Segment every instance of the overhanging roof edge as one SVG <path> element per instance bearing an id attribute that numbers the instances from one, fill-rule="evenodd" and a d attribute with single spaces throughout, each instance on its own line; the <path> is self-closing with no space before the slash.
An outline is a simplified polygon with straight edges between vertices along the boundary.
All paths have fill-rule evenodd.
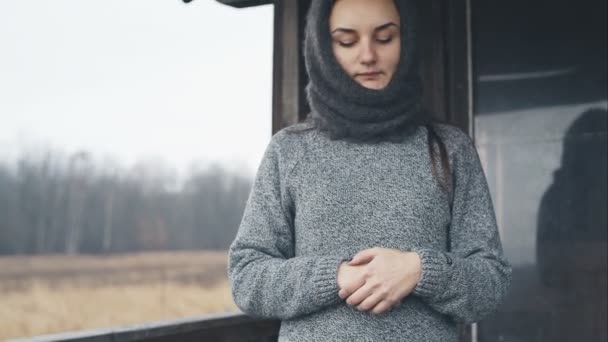
<path id="1" fill-rule="evenodd" d="M 242 8 L 258 6 L 263 5 L 270 4 L 274 2 L 273 0 L 215 0 L 223 4 L 238 8 Z"/>

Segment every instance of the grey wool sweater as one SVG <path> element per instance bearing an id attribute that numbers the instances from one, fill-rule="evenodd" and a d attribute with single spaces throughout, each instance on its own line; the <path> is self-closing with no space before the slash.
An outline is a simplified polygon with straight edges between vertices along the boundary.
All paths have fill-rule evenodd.
<path id="1" fill-rule="evenodd" d="M 494 311 L 504 298 L 510 284 L 511 268 L 503 253 L 487 183 L 473 141 L 458 128 L 443 124 L 436 125 L 436 130 L 446 145 L 454 183 L 453 196 L 447 195 L 433 175 L 427 145 L 427 128 L 421 126 L 403 142 L 357 143 L 330 139 L 322 132 L 314 129 L 297 132 L 307 124 L 298 124 L 276 132 L 268 145 L 258 170 L 237 235 L 229 248 L 228 274 L 235 303 L 244 313 L 257 317 L 281 319 L 279 341 L 457 341 L 457 322 L 475 322 Z M 422 276 L 414 291 L 392 310 L 379 315 L 358 310 L 338 297 L 337 272 L 340 262 L 351 259 L 358 251 L 378 247 L 416 251 L 421 258 Z"/>

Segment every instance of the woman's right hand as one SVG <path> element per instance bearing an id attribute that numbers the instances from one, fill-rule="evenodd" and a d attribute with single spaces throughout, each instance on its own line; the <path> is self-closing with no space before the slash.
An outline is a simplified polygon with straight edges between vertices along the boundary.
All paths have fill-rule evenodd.
<path id="1" fill-rule="evenodd" d="M 366 264 L 353 266 L 349 265 L 348 261 L 343 261 L 340 265 L 338 269 L 337 280 L 338 285 L 340 289 L 339 294 L 340 298 L 344 300 L 347 298 L 346 293 L 352 293 L 361 287 L 365 282 L 363 271 L 363 267 Z M 343 291 L 344 288 L 350 291 Z"/>

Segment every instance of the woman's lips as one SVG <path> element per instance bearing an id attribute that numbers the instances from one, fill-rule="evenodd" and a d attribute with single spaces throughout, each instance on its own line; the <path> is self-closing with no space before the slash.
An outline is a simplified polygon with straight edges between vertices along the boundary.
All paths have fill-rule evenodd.
<path id="1" fill-rule="evenodd" d="M 376 78 L 380 76 L 381 74 L 381 72 L 369 72 L 365 73 L 361 73 L 357 74 L 357 77 L 361 77 L 367 80 L 367 79 L 371 80 Z"/>

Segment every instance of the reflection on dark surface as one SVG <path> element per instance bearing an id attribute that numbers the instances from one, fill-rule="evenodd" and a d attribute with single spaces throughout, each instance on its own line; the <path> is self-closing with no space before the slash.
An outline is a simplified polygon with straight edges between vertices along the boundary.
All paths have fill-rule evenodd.
<path id="1" fill-rule="evenodd" d="M 595 109 L 583 113 L 569 128 L 564 139 L 564 146 L 561 166 L 554 174 L 553 182 L 542 198 L 538 214 L 537 247 L 537 266 L 542 286 L 552 293 L 551 299 L 554 312 L 548 322 L 549 326 L 542 327 L 545 331 L 546 340 L 555 341 L 606 341 L 607 301 L 607 212 L 607 149 L 606 138 L 607 114 L 605 110 Z"/>
<path id="2" fill-rule="evenodd" d="M 533 342 L 542 341 L 606 341 L 607 243 L 607 135 L 608 112 L 604 109 L 580 110 L 566 116 L 570 106 L 553 108 L 542 108 L 523 113 L 506 113 L 475 118 L 478 134 L 486 136 L 477 141 L 498 215 L 505 252 L 513 264 L 513 278 L 510 292 L 498 312 L 479 324 L 479 341 Z M 574 117 L 561 131 L 555 122 L 569 117 Z"/>
<path id="3" fill-rule="evenodd" d="M 510 291 L 499 311 L 478 325 L 478 341 L 533 342 L 545 341 L 566 342 L 607 341 L 607 276 L 607 181 L 608 127 L 606 7 L 606 0 L 503 1 L 491 0 L 474 0 L 472 4 L 474 49 L 475 139 L 491 190 L 505 252 L 513 266 L 513 277 Z"/>

